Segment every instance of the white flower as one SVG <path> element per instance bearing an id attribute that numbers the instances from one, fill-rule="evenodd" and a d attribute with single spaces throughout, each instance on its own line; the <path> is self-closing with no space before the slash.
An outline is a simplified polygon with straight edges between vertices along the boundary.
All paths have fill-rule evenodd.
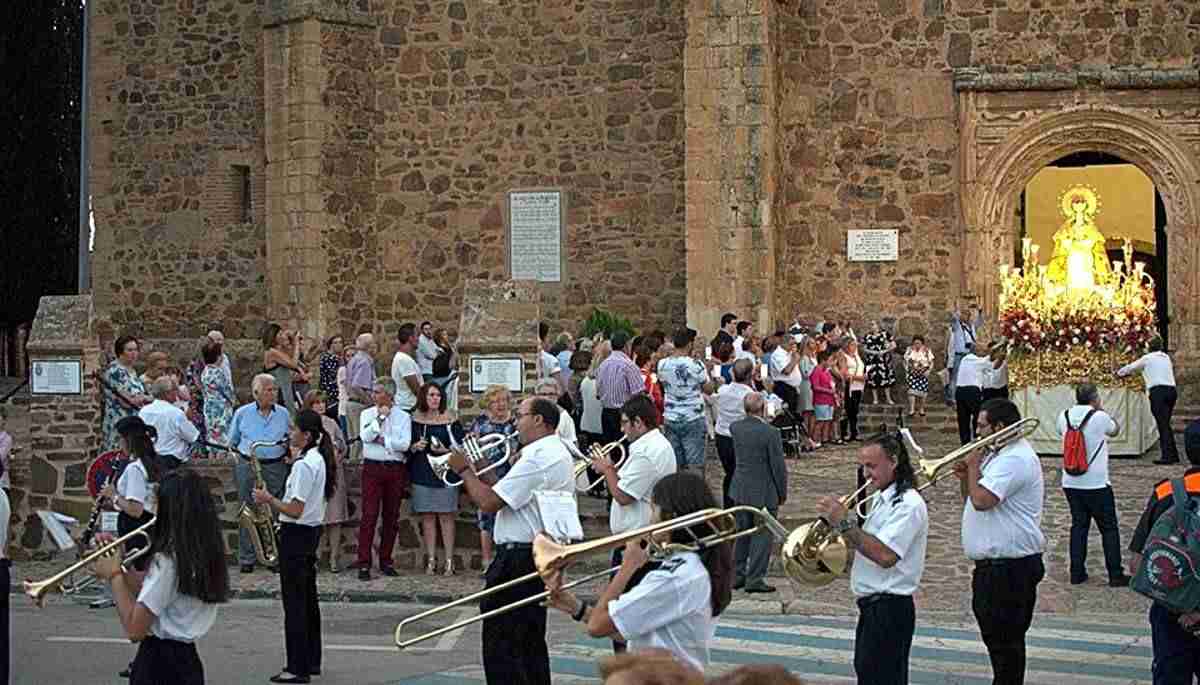
<path id="1" fill-rule="evenodd" d="M 1072 344 L 1079 344 L 1079 338 L 1077 337 L 1072 337 Z"/>

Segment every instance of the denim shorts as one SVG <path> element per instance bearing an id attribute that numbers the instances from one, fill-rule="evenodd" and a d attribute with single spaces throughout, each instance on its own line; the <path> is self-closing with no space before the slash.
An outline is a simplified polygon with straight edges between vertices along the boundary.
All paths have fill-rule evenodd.
<path id="1" fill-rule="evenodd" d="M 831 421 L 833 418 L 833 405 L 815 405 L 814 408 L 815 421 Z"/>

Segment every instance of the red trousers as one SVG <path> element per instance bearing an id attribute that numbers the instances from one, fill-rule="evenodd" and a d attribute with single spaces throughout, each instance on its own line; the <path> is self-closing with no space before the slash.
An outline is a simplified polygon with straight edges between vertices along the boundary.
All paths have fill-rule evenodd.
<path id="1" fill-rule="evenodd" d="M 369 568 L 371 561 L 371 549 L 374 538 L 377 518 L 382 514 L 382 527 L 378 558 L 380 567 L 391 567 L 393 563 L 392 555 L 397 533 L 398 516 L 402 500 L 409 487 L 408 469 L 406 464 L 364 460 L 361 479 L 362 507 L 358 537 L 357 560 L 360 565 Z"/>

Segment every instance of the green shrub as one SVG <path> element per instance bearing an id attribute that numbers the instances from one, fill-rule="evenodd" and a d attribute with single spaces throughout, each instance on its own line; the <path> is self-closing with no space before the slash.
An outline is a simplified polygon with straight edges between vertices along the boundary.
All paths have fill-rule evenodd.
<path id="1" fill-rule="evenodd" d="M 616 330 L 623 330 L 632 338 L 636 333 L 634 326 L 629 319 L 612 314 L 596 307 L 584 324 L 580 337 L 590 338 L 597 333 L 603 333 L 605 338 L 609 338 Z"/>

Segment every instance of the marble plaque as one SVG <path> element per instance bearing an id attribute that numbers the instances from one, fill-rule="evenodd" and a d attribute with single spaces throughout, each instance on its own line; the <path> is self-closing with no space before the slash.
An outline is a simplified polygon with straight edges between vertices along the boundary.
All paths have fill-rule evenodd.
<path id="1" fill-rule="evenodd" d="M 71 394 L 78 395 L 82 393 L 82 362 L 78 360 L 33 360 L 31 364 L 31 393 L 40 395 L 59 394 Z"/>
<path id="2" fill-rule="evenodd" d="M 562 278 L 562 235 L 563 217 L 562 192 L 557 190 L 538 191 L 510 191 L 508 198 L 509 220 L 509 235 L 508 248 L 511 279 L 516 280 L 530 280 L 542 282 L 560 282 Z"/>
<path id="3" fill-rule="evenodd" d="M 471 360 L 470 388 L 472 393 L 482 393 L 491 385 L 503 385 L 515 394 L 523 392 L 524 367 L 521 357 L 491 357 L 473 356 Z"/>
<path id="4" fill-rule="evenodd" d="M 848 230 L 847 235 L 847 253 L 848 261 L 865 261 L 870 262 L 898 260 L 898 229 L 875 229 L 873 230 Z"/>

